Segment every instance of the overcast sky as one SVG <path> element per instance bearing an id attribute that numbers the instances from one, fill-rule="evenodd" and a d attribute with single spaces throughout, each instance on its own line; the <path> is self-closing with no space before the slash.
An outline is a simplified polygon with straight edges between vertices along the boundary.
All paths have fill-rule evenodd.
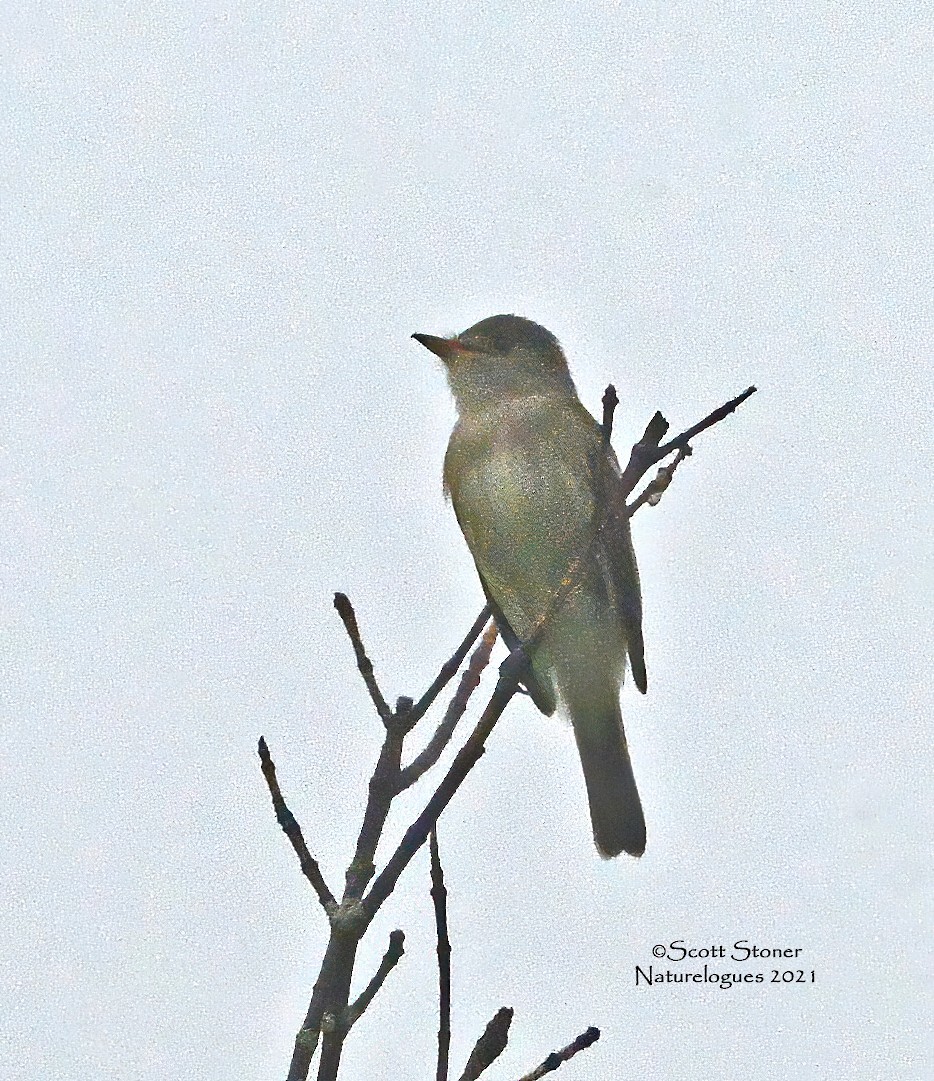
<path id="1" fill-rule="evenodd" d="M 330 599 L 337 588 L 350 594 L 387 696 L 420 693 L 478 613 L 483 597 L 439 479 L 453 409 L 440 366 L 409 334 L 454 332 L 498 311 L 528 315 L 559 335 L 590 409 L 611 379 L 620 393 L 615 442 L 623 455 L 656 408 L 679 430 L 755 382 L 760 393 L 700 440 L 659 507 L 637 513 L 650 694 L 623 688 L 622 708 L 650 834 L 643 859 L 596 857 L 571 729 L 514 701 L 481 762 L 441 822 L 454 952 L 454 1071 L 499 1005 L 515 1007 L 512 1042 L 490 1080 L 515 1078 L 593 1023 L 604 1036 L 561 1071 L 568 1079 L 923 1081 L 934 1068 L 922 1018 L 931 1016 L 931 474 L 931 20 L 908 4 L 513 4 L 50 2 L 7 0 L 0 14 L 4 72 L 2 402 L 0 449 L 4 723 L 0 1078 L 262 1081 L 283 1076 L 327 936 L 324 919 L 273 816 L 254 750 L 267 737 L 287 796 L 335 890 L 351 852 L 380 735 Z M 363 945 L 357 983 L 370 976 L 394 926 L 405 929 L 407 953 L 347 1045 L 346 1078 L 431 1078 L 436 1027 L 435 962 L 425 854 L 418 856 Z M 635 987 L 635 965 L 687 970 L 650 952 L 673 941 L 794 948 L 813 984 Z M 431 791 L 425 783 L 404 801 L 389 830 L 396 839 Z M 711 969 L 771 973 L 771 963 L 724 961 Z"/>

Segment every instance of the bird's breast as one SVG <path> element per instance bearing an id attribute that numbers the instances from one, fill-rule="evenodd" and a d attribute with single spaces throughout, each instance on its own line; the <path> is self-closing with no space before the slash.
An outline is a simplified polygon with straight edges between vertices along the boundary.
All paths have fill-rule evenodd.
<path id="1" fill-rule="evenodd" d="M 445 480 L 459 523 L 486 587 L 519 632 L 536 618 L 543 604 L 567 576 L 570 564 L 588 545 L 595 519 L 595 499 L 589 465 L 590 433 L 576 424 L 575 416 L 557 407 L 536 405 L 461 420 L 452 435 L 445 461 Z"/>

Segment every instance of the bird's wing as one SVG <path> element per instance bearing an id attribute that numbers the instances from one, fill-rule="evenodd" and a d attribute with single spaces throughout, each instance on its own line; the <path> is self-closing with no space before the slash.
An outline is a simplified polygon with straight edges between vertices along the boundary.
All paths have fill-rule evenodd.
<path id="1" fill-rule="evenodd" d="M 624 633 L 634 682 L 641 693 L 647 693 L 647 684 L 642 627 L 642 605 L 639 573 L 632 543 L 628 516 L 624 510 L 619 514 L 612 514 L 603 529 L 604 542 L 597 549 Z M 603 444 L 601 431 L 587 412 L 587 419 L 600 433 L 600 440 L 591 453 L 590 464 L 597 504 L 601 515 L 606 513 L 612 502 L 620 477 L 619 467 L 614 452 Z"/>

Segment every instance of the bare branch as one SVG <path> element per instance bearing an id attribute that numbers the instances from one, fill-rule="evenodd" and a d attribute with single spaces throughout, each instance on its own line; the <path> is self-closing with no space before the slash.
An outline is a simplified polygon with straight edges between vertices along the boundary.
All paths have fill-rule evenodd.
<path id="1" fill-rule="evenodd" d="M 561 584 L 553 593 L 548 604 L 536 620 L 522 645 L 528 654 L 538 643 L 554 615 L 580 583 L 583 569 L 587 564 L 604 530 L 622 515 L 630 513 L 625 501 L 647 469 L 675 450 L 686 446 L 690 438 L 723 419 L 733 411 L 755 391 L 756 387 L 750 387 L 741 395 L 720 407 L 697 424 L 663 446 L 659 443 L 669 429 L 669 424 L 660 412 L 656 412 L 650 420 L 640 441 L 632 447 L 629 461 L 619 480 L 613 495 L 609 498 L 587 544 L 569 563 Z"/>
<path id="2" fill-rule="evenodd" d="M 334 606 L 341 618 L 354 650 L 358 668 L 378 714 L 385 726 L 391 722 L 392 712 L 381 692 L 374 675 L 373 666 L 365 651 L 362 641 L 354 610 L 349 599 L 345 594 L 338 592 L 334 596 Z"/>
<path id="3" fill-rule="evenodd" d="M 458 689 L 437 729 L 425 747 L 408 766 L 402 769 L 399 778 L 400 791 L 409 787 L 434 765 L 449 742 L 457 724 L 465 711 L 471 695 L 479 684 L 483 671 L 488 664 L 497 633 L 495 625 L 491 623 L 462 676 Z"/>
<path id="4" fill-rule="evenodd" d="M 663 445 L 661 441 L 669 426 L 660 413 L 656 413 L 641 440 L 633 447 L 628 465 L 621 478 L 622 500 L 628 496 L 646 470 L 676 450 L 678 455 L 675 461 L 659 470 L 655 478 L 635 501 L 626 508 L 630 517 L 643 504 L 656 505 L 664 491 L 670 483 L 674 472 L 684 459 L 693 452 L 689 442 L 697 435 L 723 420 L 756 391 L 757 387 L 751 386 L 740 395 L 714 410 L 703 419 Z"/>
<path id="5" fill-rule="evenodd" d="M 350 985 L 357 947 L 379 905 L 391 892 L 399 876 L 456 789 L 459 780 L 444 789 L 441 802 L 433 804 L 424 820 L 428 827 L 412 848 L 412 836 L 402 856 L 397 852 L 388 875 L 384 869 L 377 896 L 382 895 L 378 903 L 361 902 L 360 897 L 374 874 L 374 857 L 393 798 L 401 791 L 399 782 L 402 745 L 407 731 L 405 715 L 410 707 L 406 704 L 399 717 L 391 715 L 384 729 L 384 741 L 370 782 L 368 799 L 354 857 L 346 871 L 344 897 L 331 922 L 331 933 L 302 1027 L 296 1038 L 287 1081 L 306 1081 L 312 1058 L 320 1038 L 321 1050 L 317 1081 L 332 1081 L 336 1079 L 346 1033 L 340 1020 L 348 1006 Z M 510 693 L 501 692 L 497 700 L 497 717 L 513 693 L 516 682 L 513 678 Z M 482 745 L 475 754 L 474 761 L 482 754 Z"/>
<path id="6" fill-rule="evenodd" d="M 660 444 L 670 425 L 660 413 L 656 412 L 646 429 L 641 440 L 632 447 L 630 458 L 621 478 L 619 499 L 627 498 L 646 471 L 677 449 L 686 448 L 693 438 L 727 417 L 756 391 L 757 387 L 751 386 L 740 395 L 714 410 L 703 419 L 665 444 Z"/>
<path id="7" fill-rule="evenodd" d="M 389 945 L 376 972 L 364 990 L 353 1003 L 348 1006 L 344 1012 L 343 1023 L 344 1030 L 348 1031 L 364 1012 L 384 982 L 386 978 L 401 958 L 404 952 L 404 933 L 397 929 L 390 933 Z"/>
<path id="8" fill-rule="evenodd" d="M 509 1030 L 514 1012 L 511 1007 L 501 1007 L 494 1016 L 477 1042 L 468 1060 L 460 1081 L 475 1081 L 500 1056 L 507 1046 Z"/>
<path id="9" fill-rule="evenodd" d="M 430 836 L 431 895 L 435 913 L 437 936 L 437 949 L 439 973 L 439 1019 L 436 1081 L 447 1081 L 451 1033 L 450 1024 L 451 998 L 451 948 L 448 931 L 446 902 L 447 895 L 439 853 L 436 830 L 432 828 Z"/>
<path id="10" fill-rule="evenodd" d="M 466 636 L 451 658 L 443 665 L 437 677 L 419 701 L 406 713 L 406 722 L 410 728 L 421 719 L 433 703 L 441 691 L 456 673 L 467 654 L 491 617 L 490 605 L 486 605 L 477 618 Z"/>
<path id="11" fill-rule="evenodd" d="M 359 939 L 353 934 L 341 933 L 333 922 L 331 932 L 304 1021 L 296 1037 L 286 1081 L 306 1081 L 309 1068 L 320 1038 L 321 1054 L 319 1062 L 318 1081 L 335 1081 L 345 1033 L 339 1022 L 347 1005 L 355 957 Z"/>
<path id="12" fill-rule="evenodd" d="M 590 1046 L 600 1038 L 600 1030 L 595 1027 L 590 1027 L 570 1044 L 559 1051 L 551 1053 L 542 1063 L 531 1072 L 523 1076 L 519 1081 L 538 1081 L 547 1074 L 555 1071 L 565 1062 L 582 1050 Z"/>
<path id="13" fill-rule="evenodd" d="M 405 833 L 398 847 L 382 870 L 373 881 L 362 902 L 371 918 L 393 890 L 400 875 L 427 838 L 430 831 L 462 782 L 484 752 L 484 744 L 504 709 L 517 690 L 519 681 L 527 663 L 524 653 L 516 649 L 506 660 L 500 670 L 500 675 L 489 702 L 470 736 L 457 754 L 448 771 L 422 812 Z"/>
<path id="14" fill-rule="evenodd" d="M 413 783 L 437 761 L 465 710 L 470 696 L 479 683 L 483 669 L 488 662 L 496 632 L 492 627 L 482 640 L 463 675 L 458 689 L 440 725 L 422 752 L 403 771 L 401 763 L 403 741 L 410 728 L 407 711 L 394 716 L 387 727 L 383 746 L 369 785 L 368 799 L 354 857 L 347 871 L 345 881 L 345 896 L 359 898 L 375 872 L 374 858 L 393 798 Z"/>
<path id="15" fill-rule="evenodd" d="M 395 714 L 390 712 L 386 718 L 384 739 L 376 766 L 370 780 L 368 797 L 354 856 L 346 871 L 343 903 L 336 908 L 331 935 L 304 1022 L 295 1043 L 288 1081 L 305 1081 L 320 1032 L 323 1036 L 318 1076 L 320 1081 L 336 1078 L 346 1031 L 337 1019 L 347 1016 L 349 988 L 357 946 L 376 910 L 364 908 L 359 899 L 374 873 L 374 858 L 393 799 L 401 790 L 401 752 L 413 707 L 410 700 L 400 699 Z M 362 653 L 359 636 L 349 603 L 345 599 L 335 602 L 345 621 L 349 636 Z M 409 856 L 400 866 L 392 884 L 408 862 Z M 359 666 L 366 679 L 368 662 Z M 467 670 L 480 674 L 473 661 Z M 490 646 L 478 647 L 488 656 Z M 465 704 L 467 691 L 458 691 Z"/>
<path id="16" fill-rule="evenodd" d="M 276 768 L 271 756 L 265 739 L 261 736 L 258 746 L 261 768 L 269 790 L 278 822 L 288 838 L 299 859 L 302 871 L 314 889 L 323 908 L 330 920 L 337 910 L 337 902 L 324 880 L 318 863 L 310 853 L 304 840 L 301 828 L 284 801 L 276 775 Z"/>

